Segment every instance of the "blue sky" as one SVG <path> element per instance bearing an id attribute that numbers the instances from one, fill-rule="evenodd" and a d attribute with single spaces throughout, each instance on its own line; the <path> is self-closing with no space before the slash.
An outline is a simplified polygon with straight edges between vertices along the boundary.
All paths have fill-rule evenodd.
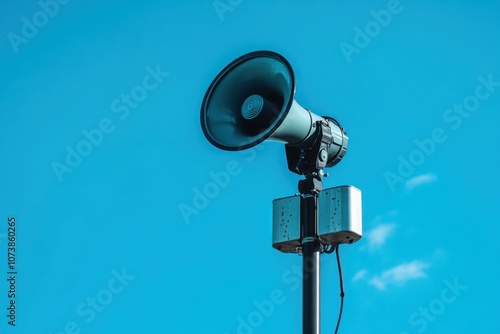
<path id="1" fill-rule="evenodd" d="M 272 50 L 285 56 L 294 68 L 297 84 L 296 101 L 317 114 L 335 117 L 349 133 L 349 149 L 342 162 L 330 170 L 324 187 L 352 184 L 363 192 L 363 238 L 357 243 L 340 247 L 347 293 L 340 333 L 500 333 L 496 316 L 500 270 L 495 257 L 499 250 L 498 241 L 500 144 L 498 129 L 500 106 L 500 5 L 493 1 L 329 1 L 211 0 L 155 3 L 43 0 L 20 3 L 0 1 L 0 244 L 3 272 L 7 278 L 7 219 L 15 216 L 17 227 L 16 329 L 8 325 L 4 314 L 0 331 L 14 333 L 301 333 L 300 256 L 279 253 L 271 247 L 272 199 L 294 195 L 299 177 L 287 170 L 283 144 L 267 142 L 243 152 L 224 152 L 210 145 L 204 137 L 198 120 L 202 98 L 213 77 L 230 61 L 252 50 Z M 333 333 L 339 306 L 338 280 L 334 256 L 322 255 L 322 333 Z M 0 305 L 6 315 L 9 301 L 7 280 L 2 278 Z M 227 172 L 231 178 L 214 188 L 214 175 Z M 208 190 L 211 196 L 205 202 L 196 197 Z M 191 215 L 181 212 L 191 206 Z"/>

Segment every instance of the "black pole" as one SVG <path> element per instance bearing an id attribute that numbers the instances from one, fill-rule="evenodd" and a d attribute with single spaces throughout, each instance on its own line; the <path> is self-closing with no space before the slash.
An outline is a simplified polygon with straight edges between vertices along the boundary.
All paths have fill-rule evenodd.
<path id="1" fill-rule="evenodd" d="M 301 198 L 301 214 L 302 238 L 303 268 L 303 334 L 320 334 L 320 245 L 317 239 L 317 194 L 312 194 Z"/>
<path id="2" fill-rule="evenodd" d="M 298 188 L 301 195 L 301 215 L 300 219 L 301 229 L 301 238 L 303 261 L 303 334 L 320 334 L 320 260 L 321 246 L 317 235 L 318 225 L 318 196 L 323 188 L 322 179 L 325 175 L 323 171 L 329 160 L 329 148 L 334 139 L 328 122 L 317 121 L 313 127 L 315 131 L 314 139 L 306 149 L 289 145 L 285 145 L 288 164 L 290 170 L 300 175 L 304 175 L 305 179 L 299 181 Z"/>

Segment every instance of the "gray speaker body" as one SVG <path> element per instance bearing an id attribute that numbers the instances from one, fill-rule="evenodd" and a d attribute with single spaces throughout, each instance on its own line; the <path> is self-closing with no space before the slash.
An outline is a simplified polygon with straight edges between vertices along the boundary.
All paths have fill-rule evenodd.
<path id="1" fill-rule="evenodd" d="M 362 205 L 361 190 L 352 186 L 341 186 L 322 190 L 319 194 L 318 201 L 318 234 L 321 242 L 332 245 L 346 243 L 352 243 L 358 240 L 362 237 Z"/>
<path id="2" fill-rule="evenodd" d="M 291 196 L 284 198 L 273 200 L 273 228 L 272 239 L 273 247 L 281 252 L 290 253 L 300 253 L 302 246 L 300 241 L 301 237 L 300 222 L 300 204 L 301 196 Z"/>
<path id="3" fill-rule="evenodd" d="M 362 206 L 361 191 L 353 186 L 340 186 L 322 190 L 319 194 L 318 199 L 318 229 L 317 234 L 322 244 L 327 245 L 336 245 L 346 243 L 353 243 L 359 240 L 362 236 Z M 272 239 L 273 247 L 278 250 L 285 253 L 302 253 L 300 218 L 301 214 L 300 207 L 301 196 L 298 195 L 289 197 L 273 200 L 273 234 Z"/>

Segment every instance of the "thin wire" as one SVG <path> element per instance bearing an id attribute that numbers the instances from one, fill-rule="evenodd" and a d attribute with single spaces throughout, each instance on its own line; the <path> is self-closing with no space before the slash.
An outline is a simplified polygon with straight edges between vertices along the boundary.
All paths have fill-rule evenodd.
<path id="1" fill-rule="evenodd" d="M 335 331 L 335 334 L 339 333 L 338 332 L 343 310 L 344 296 L 345 295 L 344 290 L 343 278 L 339 253 L 339 247 L 338 244 L 335 248 L 339 275 L 340 289 L 340 295 L 341 299 L 340 308 L 338 319 Z"/>

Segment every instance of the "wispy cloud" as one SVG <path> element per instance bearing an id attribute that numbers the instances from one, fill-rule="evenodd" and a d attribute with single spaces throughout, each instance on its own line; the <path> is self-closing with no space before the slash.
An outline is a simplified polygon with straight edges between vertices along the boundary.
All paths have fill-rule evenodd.
<path id="1" fill-rule="evenodd" d="M 363 270 L 359 270 L 354 276 L 352 280 L 353 282 L 358 281 L 364 278 L 368 272 L 366 269 L 361 269 Z"/>
<path id="2" fill-rule="evenodd" d="M 424 269 L 429 267 L 428 264 L 421 261 L 416 260 L 408 263 L 403 263 L 387 270 L 383 272 L 379 275 L 376 275 L 368 281 L 369 284 L 380 290 L 385 290 L 388 285 L 404 285 L 407 281 L 415 279 L 428 277 L 424 271 Z"/>
<path id="3" fill-rule="evenodd" d="M 392 235 L 396 225 L 392 223 L 383 223 L 370 230 L 366 234 L 366 239 L 368 243 L 368 249 L 373 250 L 378 248 L 385 244 L 386 240 Z"/>
<path id="4" fill-rule="evenodd" d="M 405 182 L 405 188 L 408 190 L 412 190 L 416 187 L 425 184 L 431 183 L 436 181 L 437 177 L 433 174 L 428 173 L 430 174 L 424 174 L 414 177 L 410 179 Z"/>

